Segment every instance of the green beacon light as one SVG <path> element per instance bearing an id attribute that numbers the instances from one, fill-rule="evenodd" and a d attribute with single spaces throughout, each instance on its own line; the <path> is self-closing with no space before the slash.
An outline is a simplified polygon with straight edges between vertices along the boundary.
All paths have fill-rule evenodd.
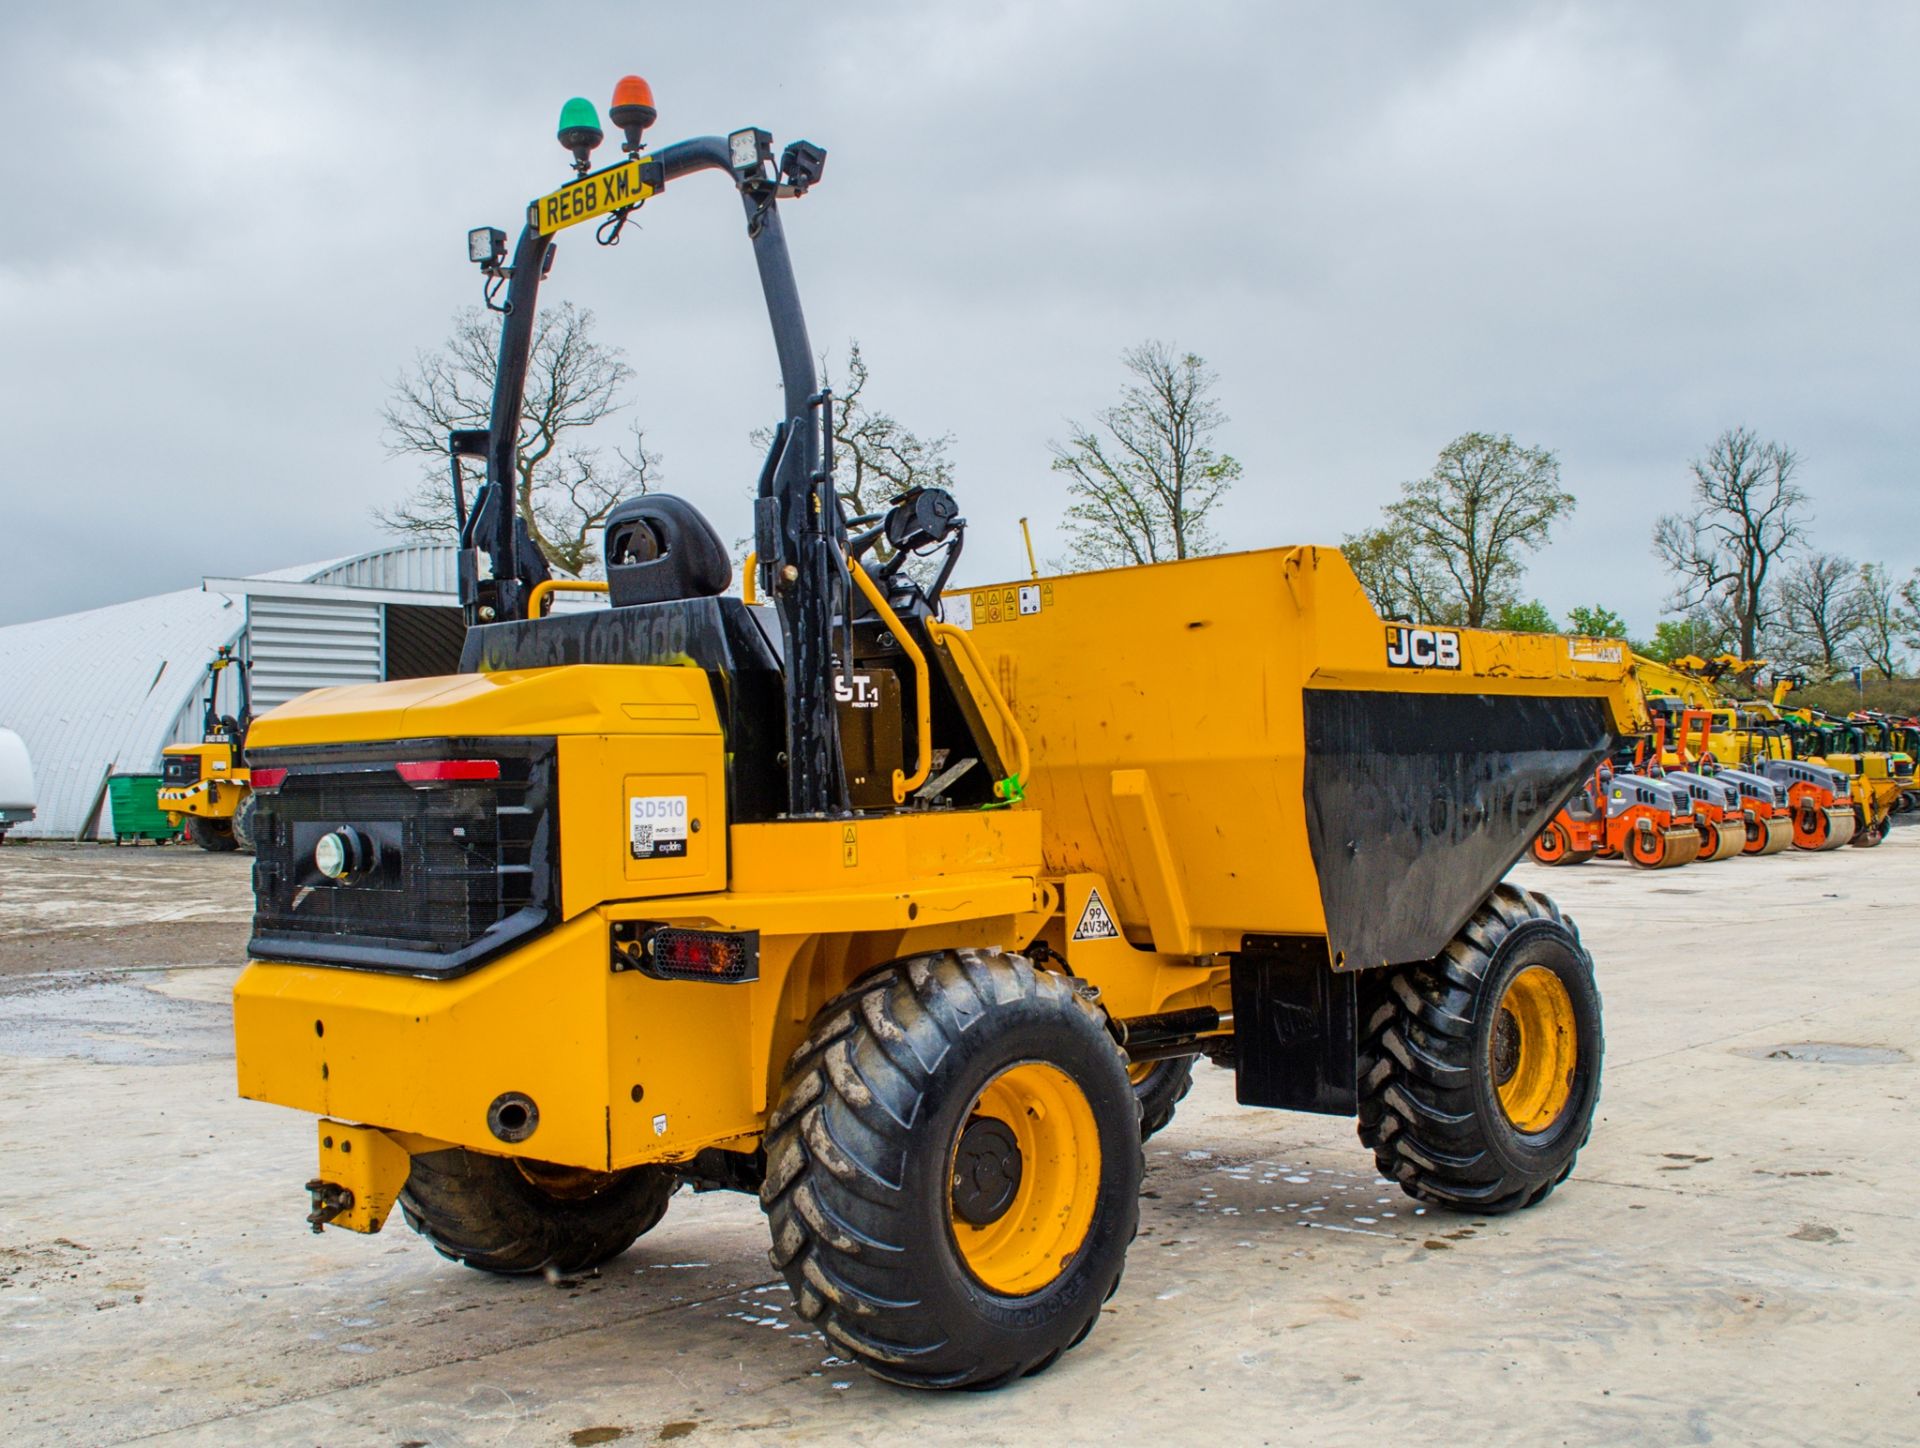
<path id="1" fill-rule="evenodd" d="M 583 97 L 575 97 L 568 100 L 561 109 L 557 133 L 559 143 L 573 154 L 575 170 L 583 175 L 589 169 L 591 152 L 601 144 L 604 135 L 596 108 L 591 101 Z"/>

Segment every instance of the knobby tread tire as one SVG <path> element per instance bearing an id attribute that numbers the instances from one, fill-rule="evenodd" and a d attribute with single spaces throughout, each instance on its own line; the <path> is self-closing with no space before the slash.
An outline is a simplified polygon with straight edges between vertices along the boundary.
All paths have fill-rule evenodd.
<path id="1" fill-rule="evenodd" d="M 189 815 L 186 820 L 186 830 L 191 842 L 206 852 L 221 853 L 235 851 L 239 846 L 229 823 L 201 816 Z"/>
<path id="2" fill-rule="evenodd" d="M 1378 1170 L 1418 1201 L 1475 1214 L 1506 1213 L 1542 1202 L 1567 1177 L 1590 1133 L 1603 1051 L 1599 995 L 1576 927 L 1546 895 L 1502 883 L 1436 960 L 1393 971 L 1382 1000 L 1365 1023 L 1358 1064 L 1361 1099 L 1358 1124 L 1361 1141 L 1374 1151 Z M 1508 1124 L 1494 1094 L 1486 1041 L 1507 982 L 1529 963 L 1551 963 L 1569 989 L 1579 1034 L 1572 1095 L 1558 1120 L 1540 1134 L 1522 1135 Z"/>
<path id="3" fill-rule="evenodd" d="M 663 1218 L 679 1180 L 669 1168 L 639 1167 L 615 1174 L 602 1189 L 586 1197 L 557 1196 L 530 1181 L 510 1159 L 457 1149 L 415 1155 L 399 1203 L 407 1223 L 445 1257 L 481 1271 L 511 1275 L 552 1271 L 565 1275 L 586 1271 L 621 1254 Z"/>
<path id="4" fill-rule="evenodd" d="M 1123 1060 L 1098 1009 L 1066 978 L 1009 953 L 964 950 L 914 957 L 866 978 L 823 1007 L 791 1061 L 765 1136 L 766 1172 L 760 1196 L 771 1230 L 770 1259 L 792 1288 L 798 1312 L 841 1351 L 884 1380 L 910 1387 L 989 1389 L 1042 1370 L 1087 1336 L 1120 1281 L 1126 1251 L 1136 1231 L 1143 1164 L 1137 1105 Z M 985 1080 L 1011 1064 L 1034 1059 L 1061 1068 L 1085 1094 L 1099 1133 L 1101 1163 L 1093 1220 L 1082 1243 L 1053 1281 L 1027 1296 L 1005 1297 L 983 1286 L 967 1269 L 950 1229 L 952 1141 Z"/>
<path id="5" fill-rule="evenodd" d="M 1179 1104 L 1192 1089 L 1195 1056 L 1164 1058 L 1153 1063 L 1152 1071 L 1133 1086 L 1141 1111 L 1141 1136 L 1143 1141 L 1151 1138 L 1172 1122 Z"/>

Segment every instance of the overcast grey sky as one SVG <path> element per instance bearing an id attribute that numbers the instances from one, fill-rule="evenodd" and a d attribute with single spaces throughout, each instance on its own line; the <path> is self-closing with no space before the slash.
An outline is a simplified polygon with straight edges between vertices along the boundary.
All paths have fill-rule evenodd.
<path id="1" fill-rule="evenodd" d="M 1527 587 L 1556 610 L 1599 600 L 1650 630 L 1668 582 L 1647 549 L 1653 516 L 1684 501 L 1687 462 L 1723 427 L 1744 423 L 1801 451 L 1820 546 L 1907 570 L 1920 563 L 1920 85 L 1920 6 L 1750 3 L 1216 4 L 1087 0 L 903 4 L 62 4 L 0 3 L 0 397 L 4 397 L 2 624 L 357 550 L 381 541 L 368 510 L 412 485 L 417 464 L 385 455 L 378 412 L 397 372 L 479 294 L 463 232 L 485 222 L 512 228 L 525 201 L 567 178 L 553 120 L 567 95 L 605 98 L 629 69 L 653 82 L 660 142 L 757 123 L 830 149 L 825 183 L 786 214 L 817 350 L 863 342 L 877 400 L 918 430 L 955 433 L 971 581 L 1024 573 L 1016 518 L 1031 515 L 1042 554 L 1055 551 L 1063 497 L 1047 444 L 1113 396 L 1124 345 L 1159 336 L 1214 362 L 1231 422 L 1222 441 L 1247 467 L 1218 530 L 1234 546 L 1338 541 L 1469 428 L 1557 449 L 1580 512 L 1533 567 Z M 777 374 L 736 203 L 722 183 L 672 190 L 616 252 L 569 234 L 548 292 L 590 305 L 638 370 L 635 405 L 669 481 L 740 537 L 757 456 L 746 437 L 777 410 Z"/>

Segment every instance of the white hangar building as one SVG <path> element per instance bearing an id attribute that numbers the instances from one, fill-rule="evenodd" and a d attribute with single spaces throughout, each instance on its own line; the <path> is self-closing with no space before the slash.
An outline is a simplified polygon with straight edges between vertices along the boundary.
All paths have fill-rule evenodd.
<path id="1" fill-rule="evenodd" d="M 251 660 L 251 698 L 256 714 L 316 687 L 450 673 L 456 666 L 464 634 L 456 594 L 454 547 L 406 543 L 345 558 L 241 578 L 206 578 L 200 587 L 0 629 L 0 725 L 18 732 L 28 748 L 37 787 L 37 817 L 12 829 L 15 838 L 82 839 L 111 834 L 106 783 L 114 774 L 158 774 L 162 746 L 200 737 L 207 664 L 222 646 L 233 646 Z M 220 712 L 238 712 L 231 670 L 221 684 Z"/>

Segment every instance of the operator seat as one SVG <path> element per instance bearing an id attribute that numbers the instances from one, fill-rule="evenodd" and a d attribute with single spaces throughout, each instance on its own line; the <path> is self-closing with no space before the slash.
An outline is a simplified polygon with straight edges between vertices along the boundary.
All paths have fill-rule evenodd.
<path id="1" fill-rule="evenodd" d="M 718 535 L 700 512 L 684 499 L 664 494 L 650 494 L 618 504 L 607 516 L 603 537 L 610 605 L 616 608 L 716 596 L 725 592 L 732 580 L 731 562 Z"/>

